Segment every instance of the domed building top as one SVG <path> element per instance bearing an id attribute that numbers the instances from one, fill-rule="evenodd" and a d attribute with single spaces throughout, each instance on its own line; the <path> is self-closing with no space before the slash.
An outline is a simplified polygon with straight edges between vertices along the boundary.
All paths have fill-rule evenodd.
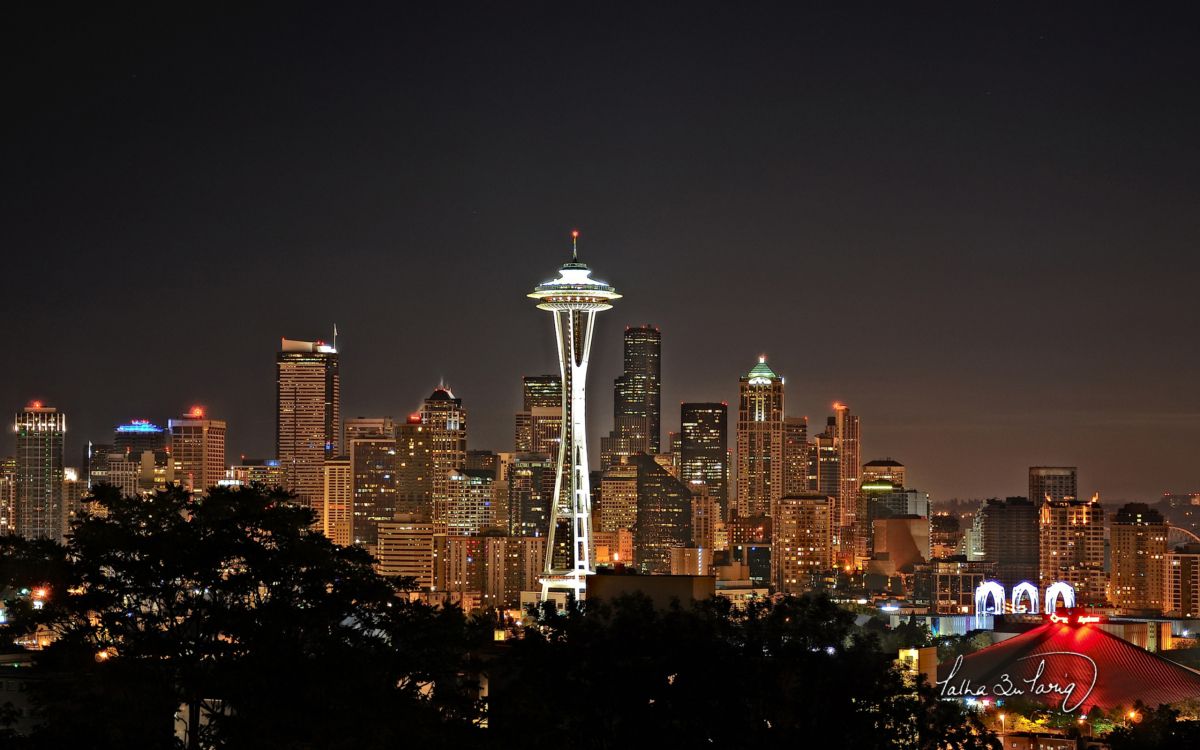
<path id="1" fill-rule="evenodd" d="M 766 356 L 764 355 L 759 357 L 759 361 L 750 371 L 746 377 L 751 385 L 766 385 L 778 380 L 782 380 L 779 375 L 774 372 L 766 362 Z"/>

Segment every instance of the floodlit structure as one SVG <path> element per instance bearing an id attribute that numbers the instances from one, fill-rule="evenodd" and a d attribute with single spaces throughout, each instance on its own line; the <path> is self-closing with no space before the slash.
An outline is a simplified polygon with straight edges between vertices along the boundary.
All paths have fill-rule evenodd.
<path id="1" fill-rule="evenodd" d="M 588 266 L 577 259 L 577 232 L 572 232 L 572 260 L 561 267 L 557 278 L 539 285 L 527 296 L 538 301 L 538 308 L 553 313 L 562 385 L 562 437 L 558 454 L 553 513 L 550 518 L 542 590 L 543 600 L 553 592 L 572 593 L 578 601 L 583 599 L 588 575 L 594 572 L 590 555 L 591 542 L 590 492 L 585 427 L 585 382 L 596 313 L 610 309 L 613 301 L 621 297 L 612 286 L 591 278 Z"/>

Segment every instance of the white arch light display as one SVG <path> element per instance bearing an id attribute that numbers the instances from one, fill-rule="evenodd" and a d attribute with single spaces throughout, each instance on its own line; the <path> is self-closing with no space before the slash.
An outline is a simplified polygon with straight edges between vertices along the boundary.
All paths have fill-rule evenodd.
<path id="1" fill-rule="evenodd" d="M 1003 585 L 994 580 L 986 580 L 976 589 L 975 598 L 975 609 L 976 615 L 993 614 L 1004 614 L 1005 592 Z M 993 605 L 991 612 L 987 610 L 988 598 L 992 599 Z"/>
<path id="2" fill-rule="evenodd" d="M 1028 581 L 1022 581 L 1015 586 L 1011 593 L 1011 611 L 1014 613 L 1022 613 L 1037 614 L 1039 611 L 1039 594 L 1035 585 Z M 1022 608 L 1021 602 L 1023 596 L 1028 599 L 1028 608 Z"/>
<path id="3" fill-rule="evenodd" d="M 1059 581 L 1047 587 L 1045 594 L 1044 613 L 1048 615 L 1053 615 L 1057 608 L 1057 601 L 1061 595 L 1064 607 L 1069 608 L 1075 608 L 1075 592 L 1073 587 L 1067 582 Z"/>

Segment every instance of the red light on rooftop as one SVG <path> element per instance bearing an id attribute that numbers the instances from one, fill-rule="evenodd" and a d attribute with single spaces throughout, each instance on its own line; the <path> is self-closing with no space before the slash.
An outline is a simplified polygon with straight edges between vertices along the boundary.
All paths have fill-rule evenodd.
<path id="1" fill-rule="evenodd" d="M 43 402 L 39 400 L 34 400 L 29 403 L 29 408 L 39 409 L 43 408 Z"/>
<path id="2" fill-rule="evenodd" d="M 192 418 L 203 418 L 205 414 L 205 411 L 203 407 L 198 405 L 193 405 L 187 415 Z"/>

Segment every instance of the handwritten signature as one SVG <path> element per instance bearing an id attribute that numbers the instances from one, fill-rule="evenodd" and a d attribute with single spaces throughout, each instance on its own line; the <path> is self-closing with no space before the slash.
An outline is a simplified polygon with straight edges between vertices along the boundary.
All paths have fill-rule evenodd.
<path id="1" fill-rule="evenodd" d="M 1061 710 L 1065 713 L 1073 712 L 1083 705 L 1093 690 L 1098 678 L 1098 667 L 1093 659 L 1079 652 L 1053 651 L 1021 657 L 1016 661 L 1040 659 L 1034 674 L 1030 677 L 1014 680 L 1009 673 L 1002 674 L 994 685 L 973 685 L 969 678 L 956 679 L 964 659 L 963 654 L 957 657 L 947 678 L 940 682 L 942 697 L 1007 697 L 1027 695 L 1061 695 Z M 1046 657 L 1055 655 L 1073 657 L 1085 660 L 1091 669 L 1091 681 L 1084 690 L 1077 681 L 1064 682 L 1050 681 L 1045 677 Z"/>

